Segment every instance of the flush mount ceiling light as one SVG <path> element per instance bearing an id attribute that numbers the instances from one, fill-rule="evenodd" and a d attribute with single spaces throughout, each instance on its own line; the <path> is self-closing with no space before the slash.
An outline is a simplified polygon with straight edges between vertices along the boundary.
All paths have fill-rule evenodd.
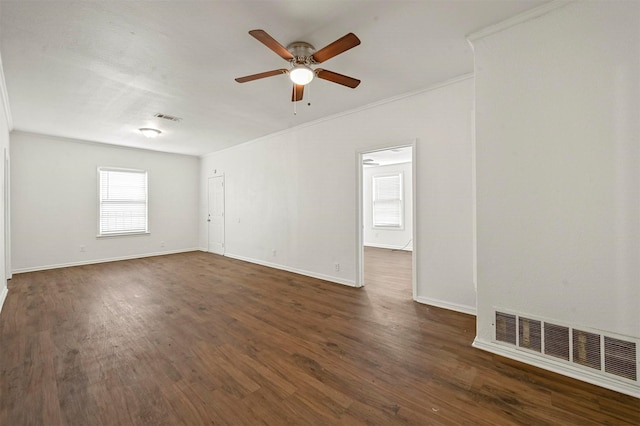
<path id="1" fill-rule="evenodd" d="M 313 80 L 314 74 L 312 69 L 305 65 L 299 64 L 292 68 L 289 72 L 289 76 L 292 82 L 298 85 L 305 85 L 309 83 Z"/>
<path id="2" fill-rule="evenodd" d="M 161 131 L 157 129 L 151 128 L 140 128 L 139 130 L 145 137 L 150 138 L 155 138 L 162 133 L 161 132 Z"/>

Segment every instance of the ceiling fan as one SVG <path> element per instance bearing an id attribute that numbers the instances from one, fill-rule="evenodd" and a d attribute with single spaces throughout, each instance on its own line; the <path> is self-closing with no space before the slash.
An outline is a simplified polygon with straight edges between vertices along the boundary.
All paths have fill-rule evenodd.
<path id="1" fill-rule="evenodd" d="M 284 68 L 241 77 L 235 79 L 238 83 L 242 83 L 273 76 L 284 74 L 288 74 L 293 83 L 292 102 L 303 100 L 304 86 L 316 77 L 352 88 L 356 88 L 360 84 L 360 80 L 321 68 L 311 69 L 312 65 L 321 63 L 359 45 L 360 41 L 355 34 L 350 33 L 317 51 L 311 44 L 299 41 L 289 44 L 286 48 L 264 31 L 259 29 L 249 31 L 248 33 L 291 64 L 291 68 Z"/>

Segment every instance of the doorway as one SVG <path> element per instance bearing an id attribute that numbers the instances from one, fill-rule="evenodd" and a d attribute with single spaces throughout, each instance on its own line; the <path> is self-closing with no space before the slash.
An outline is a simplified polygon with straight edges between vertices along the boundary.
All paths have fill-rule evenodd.
<path id="1" fill-rule="evenodd" d="M 224 216 L 225 208 L 224 185 L 224 176 L 208 178 L 208 216 L 207 220 L 208 224 L 208 251 L 212 253 L 223 255 L 225 247 L 225 225 Z"/>
<path id="2" fill-rule="evenodd" d="M 393 293 L 406 298 L 416 298 L 415 243 L 415 142 L 408 144 L 361 152 L 357 154 L 358 174 L 358 203 L 357 270 L 356 282 L 358 286 L 369 285 L 372 290 L 374 286 L 387 285 L 384 291 Z"/>

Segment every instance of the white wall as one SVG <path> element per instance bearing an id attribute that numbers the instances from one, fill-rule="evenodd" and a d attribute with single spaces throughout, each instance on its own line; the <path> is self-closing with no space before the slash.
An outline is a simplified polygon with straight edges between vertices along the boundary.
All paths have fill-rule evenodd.
<path id="1" fill-rule="evenodd" d="M 11 137 L 12 167 L 11 174 L 12 210 L 12 240 L 13 270 L 17 272 L 62 266 L 190 250 L 198 247 L 199 157 L 195 157 L 148 151 L 19 132 L 12 132 Z M 108 166 L 148 170 L 150 235 L 96 238 L 98 217 L 97 170 L 101 166 Z M 79 249 L 85 247 L 84 253 Z"/>
<path id="2" fill-rule="evenodd" d="M 226 251 L 227 255 L 352 285 L 356 282 L 356 259 L 357 153 L 400 144 L 416 138 L 417 198 L 417 241 L 413 243 L 417 260 L 417 293 L 419 301 L 471 312 L 475 311 L 475 292 L 473 281 L 471 114 L 473 99 L 473 83 L 470 77 L 436 88 L 290 130 L 206 156 L 202 160 L 200 246 L 207 246 L 206 215 L 206 181 L 213 173 L 224 174 L 226 185 Z M 335 263 L 340 263 L 340 272 L 335 272 Z"/>
<path id="3" fill-rule="evenodd" d="M 392 249 L 398 249 L 413 250 L 413 218 L 412 211 L 413 207 L 412 198 L 412 163 L 397 164 L 381 166 L 372 166 L 364 167 L 363 174 L 363 237 L 364 245 L 368 246 Z M 372 178 L 377 174 L 401 173 L 403 176 L 403 190 L 404 210 L 403 225 L 402 229 L 393 229 L 373 228 Z"/>
<path id="4" fill-rule="evenodd" d="M 476 61 L 476 104 L 478 295 L 478 344 L 491 346 L 494 307 L 556 320 L 561 323 L 598 329 L 640 339 L 640 2 L 575 2 L 519 24 L 482 34 L 473 42 Z"/>
<path id="5" fill-rule="evenodd" d="M 4 82 L 4 75 L 2 69 L 2 63 L 0 59 L 0 311 L 7 295 L 7 281 L 5 277 L 10 276 L 10 271 L 7 270 L 11 263 L 10 256 L 6 258 L 6 247 L 11 236 L 5 232 L 5 226 L 9 219 L 5 213 L 6 208 L 5 195 L 5 150 L 9 153 L 10 114 L 6 89 Z M 5 263 L 5 258 L 8 263 Z"/>

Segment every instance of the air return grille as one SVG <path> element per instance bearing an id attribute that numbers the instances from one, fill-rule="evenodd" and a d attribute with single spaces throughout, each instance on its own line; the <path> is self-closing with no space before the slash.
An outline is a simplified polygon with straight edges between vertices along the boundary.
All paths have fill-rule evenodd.
<path id="1" fill-rule="evenodd" d="M 570 357 L 569 328 L 562 326 L 549 323 L 544 323 L 544 338 L 545 348 L 544 353 L 548 355 L 569 361 Z"/>
<path id="2" fill-rule="evenodd" d="M 541 321 L 520 317 L 519 318 L 519 346 L 523 348 L 529 349 L 537 352 L 541 352 L 541 338 L 542 334 L 541 327 Z"/>
<path id="3" fill-rule="evenodd" d="M 516 345 L 516 316 L 514 315 L 504 313 L 496 312 L 496 340 Z"/>
<path id="4" fill-rule="evenodd" d="M 625 341 L 606 336 L 604 337 L 605 357 L 605 372 L 627 378 L 631 380 L 637 381 L 637 374 L 636 343 Z"/>
<path id="5" fill-rule="evenodd" d="M 154 115 L 154 117 L 163 119 L 171 121 L 178 122 L 182 121 L 182 119 L 178 117 L 173 116 L 166 114 L 160 113 L 158 113 Z"/>
<path id="6" fill-rule="evenodd" d="M 573 362 L 592 368 L 600 370 L 601 368 L 601 358 L 600 335 L 574 329 L 573 332 Z"/>
<path id="7" fill-rule="evenodd" d="M 601 375 L 615 376 L 619 379 L 638 382 L 638 358 L 636 341 L 628 340 L 615 336 L 601 334 L 597 331 L 546 322 L 546 321 L 512 313 L 495 311 L 495 341 L 512 345 L 519 349 L 537 352 L 543 356 L 571 363 L 588 369 L 597 370 Z"/>

